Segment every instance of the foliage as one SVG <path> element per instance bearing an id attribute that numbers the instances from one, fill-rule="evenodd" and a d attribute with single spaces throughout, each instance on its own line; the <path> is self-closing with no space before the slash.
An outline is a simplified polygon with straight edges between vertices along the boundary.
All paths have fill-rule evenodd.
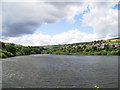
<path id="1" fill-rule="evenodd" d="M 120 48 L 118 42 L 120 42 L 120 41 L 116 41 L 106 40 L 108 41 L 103 40 L 99 40 L 97 41 L 87 42 L 81 43 L 69 44 L 59 45 L 43 46 L 27 46 L 17 45 L 12 43 L 8 43 L 0 42 L 0 45 L 2 45 L 2 48 L 0 48 L 1 57 L 4 58 L 10 57 L 23 55 L 38 54 L 49 54 L 64 55 L 120 55 Z"/>
<path id="2" fill-rule="evenodd" d="M 15 44 L 6 44 L 5 47 L 6 50 L 11 53 L 15 55 L 16 53 L 16 49 L 14 45 Z"/>
<path id="3" fill-rule="evenodd" d="M 15 56 L 14 55 L 14 54 L 5 50 L 3 52 L 6 56 L 11 57 Z"/>
<path id="4" fill-rule="evenodd" d="M 7 58 L 8 56 L 3 53 L 1 55 L 2 58 Z"/>
<path id="5" fill-rule="evenodd" d="M 20 56 L 24 54 L 23 53 L 19 51 L 20 52 L 16 52 L 16 56 Z"/>

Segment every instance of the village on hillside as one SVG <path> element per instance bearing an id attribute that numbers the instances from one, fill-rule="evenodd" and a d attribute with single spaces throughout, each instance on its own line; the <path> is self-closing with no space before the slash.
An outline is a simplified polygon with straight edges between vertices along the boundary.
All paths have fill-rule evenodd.
<path id="1" fill-rule="evenodd" d="M 85 42 L 70 44 L 56 45 L 40 46 L 24 46 L 12 43 L 10 43 L 0 42 L 1 48 L 0 46 L 0 50 L 1 56 L 0 57 L 3 58 L 18 56 L 24 55 L 37 54 L 47 54 L 64 55 L 120 55 L 120 38 L 113 38 L 115 39 L 101 40 L 93 41 L 89 42 Z"/>
<path id="2" fill-rule="evenodd" d="M 82 47 L 86 45 L 86 47 L 90 48 L 94 46 L 98 47 L 99 48 L 105 48 L 106 46 L 115 47 L 119 47 L 120 45 L 119 41 L 120 43 L 120 38 L 115 38 L 115 39 L 101 40 L 89 42 L 84 43 L 80 43 L 76 46 L 81 46 Z M 73 47 L 76 47 L 74 44 Z"/>

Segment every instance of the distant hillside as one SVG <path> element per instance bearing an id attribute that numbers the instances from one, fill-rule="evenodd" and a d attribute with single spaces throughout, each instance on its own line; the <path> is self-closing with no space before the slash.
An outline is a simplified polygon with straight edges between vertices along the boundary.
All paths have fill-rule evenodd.
<path id="1" fill-rule="evenodd" d="M 110 39 L 104 41 L 120 41 L 120 38 L 112 38 Z"/>
<path id="2" fill-rule="evenodd" d="M 41 46 L 24 46 L 11 43 L 0 42 L 1 48 L 0 46 L 0 50 L 1 56 L 0 57 L 5 58 L 10 57 L 23 55 L 38 54 L 49 54 L 66 55 L 120 55 L 120 38 L 114 38 L 106 40 L 101 40 L 89 42 L 85 42 L 70 44 L 57 45 Z"/>

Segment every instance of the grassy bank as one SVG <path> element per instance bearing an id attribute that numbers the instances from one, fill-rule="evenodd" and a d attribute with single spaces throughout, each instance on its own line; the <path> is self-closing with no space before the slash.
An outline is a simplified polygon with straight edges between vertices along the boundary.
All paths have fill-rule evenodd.
<path id="1" fill-rule="evenodd" d="M 120 54 L 120 47 L 119 43 L 120 41 L 116 41 L 114 39 L 110 39 L 115 41 L 106 40 L 107 41 L 103 40 L 88 42 L 86 42 L 71 44 L 56 45 L 46 46 L 24 46 L 11 43 L 8 43 L 0 42 L 1 47 L 0 50 L 1 55 L 0 56 L 2 58 L 6 58 L 11 57 L 24 55 L 37 54 L 46 54 L 63 55 L 114 55 L 119 56 Z M 120 39 L 116 39 L 119 40 L 120 40 Z"/>

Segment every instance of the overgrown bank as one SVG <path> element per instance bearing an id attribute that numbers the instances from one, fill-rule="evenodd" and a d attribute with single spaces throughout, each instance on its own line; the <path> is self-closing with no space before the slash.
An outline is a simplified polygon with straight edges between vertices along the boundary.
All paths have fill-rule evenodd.
<path id="1" fill-rule="evenodd" d="M 120 44 L 119 46 L 120 39 L 114 40 L 115 39 L 111 40 L 103 40 L 88 42 L 81 43 L 69 44 L 59 45 L 43 46 L 27 46 L 17 45 L 12 43 L 8 43 L 0 42 L 1 47 L 0 49 L 0 53 L 1 53 L 0 57 L 4 58 L 18 56 L 22 55 L 39 54 L 48 54 L 65 55 L 120 55 Z"/>

